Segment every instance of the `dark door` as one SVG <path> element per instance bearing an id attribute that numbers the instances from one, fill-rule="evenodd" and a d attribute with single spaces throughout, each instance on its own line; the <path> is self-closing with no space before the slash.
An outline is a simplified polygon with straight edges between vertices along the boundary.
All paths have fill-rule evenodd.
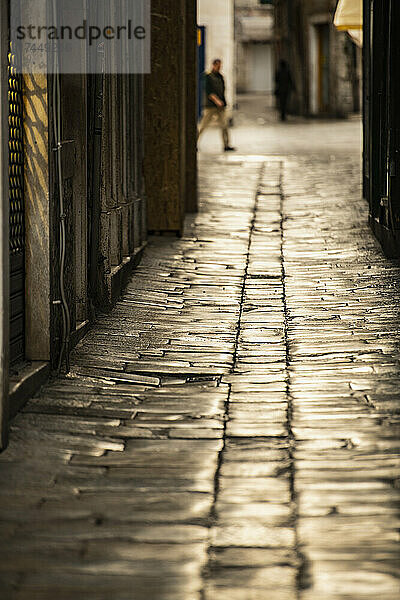
<path id="1" fill-rule="evenodd" d="M 388 96 L 388 121 L 387 154 L 386 164 L 388 207 L 387 223 L 392 230 L 398 246 L 397 252 L 400 252 L 399 242 L 400 226 L 400 113 L 399 109 L 400 103 L 400 83 L 398 75 L 400 60 L 399 26 L 400 22 L 400 3 L 396 0 L 390 0 L 389 6 L 388 39 L 388 47 L 389 51 L 388 62 L 388 80 L 387 84 Z"/>
<path id="2" fill-rule="evenodd" d="M 318 25 L 318 80 L 318 93 L 319 113 L 325 113 L 329 111 L 330 104 L 329 59 L 329 24 Z"/>
<path id="3" fill-rule="evenodd" d="M 363 194 L 365 199 L 370 202 L 370 138 L 371 104 L 371 38 L 371 0 L 363 0 Z"/>
<path id="4" fill-rule="evenodd" d="M 398 256 L 400 252 L 400 188 L 399 184 L 400 168 L 400 119 L 398 107 L 400 102 L 400 86 L 397 74 L 400 57 L 400 47 L 398 39 L 398 28 L 400 16 L 400 3 L 394 0 L 371 0 L 364 17 L 368 20 L 365 35 L 364 62 L 370 69 L 364 97 L 364 133 L 368 136 L 364 148 L 366 154 L 364 160 L 366 195 L 369 199 L 370 211 L 370 223 L 388 256 Z"/>
<path id="5" fill-rule="evenodd" d="M 371 4 L 371 28 L 370 93 L 369 111 L 370 115 L 369 130 L 369 186 L 370 214 L 371 222 L 377 233 L 386 227 L 388 214 L 387 195 L 387 148 L 389 123 L 388 118 L 388 47 L 389 19 L 383 0 L 374 0 Z"/>
<path id="6" fill-rule="evenodd" d="M 101 203 L 101 164 L 102 142 L 103 102 L 103 88 L 104 78 L 101 73 L 88 75 L 88 163 L 88 210 L 89 270 L 88 276 L 90 297 L 93 305 L 101 304 L 101 299 L 98 298 L 98 292 L 101 288 L 102 272 L 101 258 L 99 255 L 100 233 Z M 103 58 L 99 52 L 99 59 Z"/>

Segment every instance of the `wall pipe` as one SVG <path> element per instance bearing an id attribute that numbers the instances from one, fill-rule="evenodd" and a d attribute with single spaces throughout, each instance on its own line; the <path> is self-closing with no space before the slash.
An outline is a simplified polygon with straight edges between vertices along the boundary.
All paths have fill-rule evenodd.
<path id="1" fill-rule="evenodd" d="M 59 221 L 60 264 L 59 279 L 59 284 L 61 301 L 55 303 L 60 305 L 62 312 L 62 340 L 60 353 L 58 363 L 58 372 L 60 372 L 64 358 L 66 362 L 66 371 L 68 372 L 70 367 L 69 362 L 69 354 L 71 323 L 70 312 L 66 296 L 64 275 L 66 255 L 66 228 L 65 221 L 66 217 L 64 201 L 63 179 L 62 174 L 62 159 L 61 154 L 62 148 L 61 133 L 61 101 L 60 78 L 60 61 L 58 43 L 56 40 L 55 46 L 53 70 L 53 88 L 52 92 L 53 110 L 53 124 L 57 169 L 57 177 L 59 204 Z M 57 7 L 56 0 L 53 0 L 53 22 L 56 23 L 57 19 Z"/>

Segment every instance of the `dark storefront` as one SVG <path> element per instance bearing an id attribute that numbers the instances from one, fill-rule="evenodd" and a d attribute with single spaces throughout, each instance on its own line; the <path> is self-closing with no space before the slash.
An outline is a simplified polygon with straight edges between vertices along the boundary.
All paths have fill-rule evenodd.
<path id="1" fill-rule="evenodd" d="M 375 234 L 380 241 L 386 254 L 392 256 L 400 256 L 400 191 L 399 186 L 400 164 L 400 114 L 398 108 L 400 104 L 400 80 L 397 74 L 397 70 L 400 59 L 400 44 L 398 38 L 400 19 L 400 5 L 398 0 L 364 0 L 364 166 L 363 176 L 364 194 L 370 205 L 370 224 Z"/>

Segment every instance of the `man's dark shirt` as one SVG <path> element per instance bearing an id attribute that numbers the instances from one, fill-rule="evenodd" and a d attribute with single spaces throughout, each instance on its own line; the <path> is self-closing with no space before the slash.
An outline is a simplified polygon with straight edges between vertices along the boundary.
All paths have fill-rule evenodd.
<path id="1" fill-rule="evenodd" d="M 219 73 L 209 72 L 205 77 L 205 85 L 206 101 L 205 106 L 208 108 L 216 108 L 216 104 L 208 97 L 212 94 L 214 94 L 223 102 L 224 106 L 227 106 L 225 95 L 225 84 L 223 76 Z"/>

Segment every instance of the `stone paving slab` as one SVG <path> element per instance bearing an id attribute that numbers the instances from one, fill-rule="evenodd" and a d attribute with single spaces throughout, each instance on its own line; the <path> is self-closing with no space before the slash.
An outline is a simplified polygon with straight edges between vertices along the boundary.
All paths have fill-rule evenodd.
<path id="1" fill-rule="evenodd" d="M 359 158 L 350 152 L 346 155 L 319 154 L 204 158 L 200 170 L 200 213 L 187 221 L 186 235 L 180 239 L 154 237 L 125 294 L 111 315 L 103 315 L 73 353 L 71 373 L 53 378 L 12 422 L 10 448 L 0 456 L 0 584 L 2 600 L 73 600 L 266 600 L 395 600 L 399 599 L 400 412 L 399 265 L 384 258 L 366 224 L 367 208 L 360 196 Z"/>

